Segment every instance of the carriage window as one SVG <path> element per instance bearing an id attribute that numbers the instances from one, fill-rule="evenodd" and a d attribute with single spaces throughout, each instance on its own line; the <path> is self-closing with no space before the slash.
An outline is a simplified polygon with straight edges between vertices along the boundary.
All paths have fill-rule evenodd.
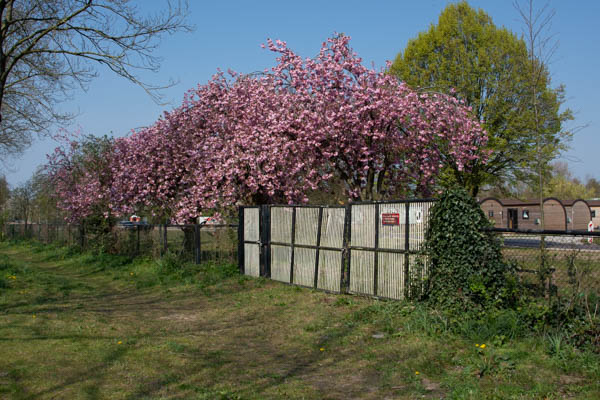
<path id="1" fill-rule="evenodd" d="M 527 210 L 523 210 L 522 214 L 522 218 L 525 220 L 529 219 L 529 211 Z"/>
<path id="2" fill-rule="evenodd" d="M 494 215 L 494 214 L 493 210 L 489 210 L 488 212 L 488 216 L 491 217 L 495 216 Z"/>
<path id="3" fill-rule="evenodd" d="M 596 217 L 596 211 L 594 210 L 592 211 L 591 212 L 591 217 L 594 218 Z"/>

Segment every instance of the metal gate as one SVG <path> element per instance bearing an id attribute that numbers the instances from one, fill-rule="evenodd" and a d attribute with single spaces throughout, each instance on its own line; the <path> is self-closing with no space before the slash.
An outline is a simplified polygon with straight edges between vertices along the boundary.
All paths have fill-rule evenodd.
<path id="1" fill-rule="evenodd" d="M 347 292 L 394 299 L 403 299 L 408 292 L 412 279 L 422 279 L 424 270 L 415 268 L 425 236 L 432 200 L 407 200 L 403 201 L 368 203 L 354 203 L 345 207 L 278 205 L 240 208 L 240 237 L 239 260 L 241 272 L 252 276 L 262 276 L 286 283 L 334 292 Z"/>
<path id="2" fill-rule="evenodd" d="M 261 246 L 262 248 L 260 222 L 261 211 L 259 207 L 240 207 L 239 215 L 238 238 L 239 247 L 238 252 L 238 263 L 240 267 L 240 272 L 244 274 L 256 277 L 264 276 L 264 271 L 261 271 L 261 265 L 265 265 L 261 261 Z"/>
<path id="3" fill-rule="evenodd" d="M 351 212 L 349 280 L 349 292 L 393 299 L 403 299 L 407 294 L 412 283 L 420 282 L 427 270 L 416 268 L 419 261 L 426 266 L 426 261 L 420 253 L 428 224 L 429 212 L 433 200 L 408 200 L 402 201 L 371 203 L 355 203 L 350 205 Z"/>

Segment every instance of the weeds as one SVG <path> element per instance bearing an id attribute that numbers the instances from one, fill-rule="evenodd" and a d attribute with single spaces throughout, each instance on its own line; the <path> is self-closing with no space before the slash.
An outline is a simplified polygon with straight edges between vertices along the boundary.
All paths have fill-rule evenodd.
<path id="1" fill-rule="evenodd" d="M 171 256 L 161 261 L 138 258 L 119 258 L 99 252 L 77 253 L 65 257 L 68 249 L 59 247 L 35 253 L 25 246 L 10 248 L 0 243 L 0 253 L 6 249 L 11 258 L 0 256 L 0 274 L 10 287 L 0 291 L 0 333 L 6 344 L 4 357 L 0 357 L 0 396 L 17 396 L 18 388 L 27 387 L 20 397 L 91 398 L 253 398 L 541 398 L 545 396 L 597 398 L 600 391 L 600 364 L 598 355 L 572 347 L 569 335 L 559 338 L 560 343 L 551 343 L 552 330 L 530 333 L 526 320 L 547 317 L 554 312 L 552 307 L 524 307 L 520 310 L 467 313 L 456 315 L 418 303 L 373 300 L 360 297 L 338 296 L 238 275 L 236 265 L 190 264 Z M 64 260 L 50 262 L 44 260 L 49 253 Z M 14 379 L 6 372 L 21 371 Z"/>
<path id="2" fill-rule="evenodd" d="M 352 298 L 353 297 L 347 296 L 341 296 L 337 297 L 335 302 L 335 306 L 341 307 L 346 306 L 351 306 L 355 304 L 355 303 Z"/>
<path id="3" fill-rule="evenodd" d="M 501 353 L 492 347 L 483 343 L 481 344 L 475 344 L 477 355 L 475 365 L 477 375 L 481 378 L 487 375 L 495 375 L 505 373 L 514 370 L 517 366 L 510 356 Z"/>
<path id="4" fill-rule="evenodd" d="M 568 345 L 567 339 L 564 333 L 560 331 L 550 333 L 546 334 L 545 338 L 547 350 L 548 354 L 554 357 L 559 358 L 564 358 L 565 350 Z"/>

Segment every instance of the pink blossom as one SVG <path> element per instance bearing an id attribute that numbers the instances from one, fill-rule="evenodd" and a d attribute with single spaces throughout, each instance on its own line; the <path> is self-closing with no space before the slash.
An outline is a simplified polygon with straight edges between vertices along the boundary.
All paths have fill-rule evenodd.
<path id="1" fill-rule="evenodd" d="M 110 208 L 110 212 L 119 214 L 144 207 L 156 215 L 169 216 L 181 222 L 191 221 L 207 209 L 223 209 L 240 204 L 306 202 L 306 192 L 322 187 L 335 177 L 344 183 L 347 196 L 351 199 L 373 199 L 376 181 L 386 197 L 409 190 L 416 195 L 428 195 L 437 190 L 436 178 L 444 165 L 467 170 L 476 162 L 484 162 L 489 154 L 479 151 L 488 139 L 479 121 L 474 120 L 469 109 L 453 97 L 435 93 L 418 93 L 385 72 L 367 68 L 349 46 L 349 36 L 336 35 L 325 42 L 316 58 L 303 58 L 288 48 L 285 41 L 267 39 L 266 47 L 277 55 L 277 63 L 266 73 L 251 75 L 217 71 L 210 81 L 187 92 L 180 107 L 168 112 L 152 125 L 114 142 L 105 171 L 90 170 L 73 181 L 65 178 L 64 205 L 75 216 L 89 215 L 98 201 Z M 57 149 L 54 165 L 55 175 L 59 180 L 73 172 L 68 166 L 71 153 Z"/>

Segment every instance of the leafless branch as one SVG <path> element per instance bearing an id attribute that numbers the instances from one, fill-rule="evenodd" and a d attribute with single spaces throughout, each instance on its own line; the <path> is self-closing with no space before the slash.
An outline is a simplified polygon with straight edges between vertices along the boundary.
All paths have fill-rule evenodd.
<path id="1" fill-rule="evenodd" d="M 155 102 L 161 103 L 161 90 L 174 83 L 155 84 L 145 81 L 139 74 L 144 71 L 158 72 L 162 60 L 154 54 L 162 35 L 193 29 L 185 22 L 187 14 L 187 0 L 167 0 L 163 11 L 155 15 L 143 16 L 135 5 L 127 0 L 0 0 L 0 154 L 18 153 L 30 144 L 33 135 L 46 133 L 51 125 L 68 121 L 73 115 L 58 112 L 55 104 L 70 98 L 75 88 L 86 90 L 91 80 L 97 76 L 97 68 L 106 68 L 140 87 L 148 93 Z"/>

